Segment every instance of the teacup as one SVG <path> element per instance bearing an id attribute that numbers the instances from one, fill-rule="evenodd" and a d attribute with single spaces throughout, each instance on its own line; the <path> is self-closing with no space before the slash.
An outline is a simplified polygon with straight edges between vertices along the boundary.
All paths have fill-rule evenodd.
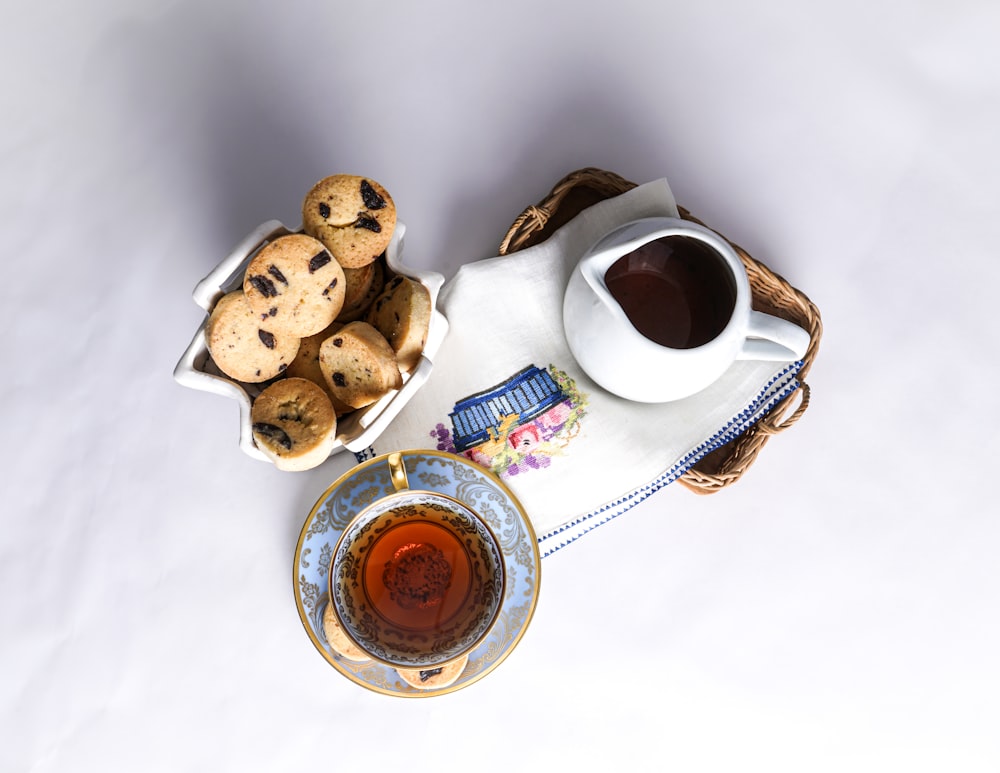
<path id="1" fill-rule="evenodd" d="M 659 217 L 632 221 L 610 232 L 585 254 L 573 272 L 564 295 L 563 317 L 565 332 L 571 352 L 586 373 L 609 392 L 634 401 L 654 403 L 672 401 L 693 395 L 715 382 L 737 360 L 796 361 L 804 355 L 811 339 L 808 332 L 791 322 L 751 309 L 752 294 L 744 264 L 729 243 L 708 228 L 677 218 Z"/>
<path id="2" fill-rule="evenodd" d="M 498 617 L 505 591 L 505 570 L 500 544 L 486 523 L 471 507 L 447 495 L 410 488 L 401 455 L 397 453 L 385 457 L 395 491 L 367 506 L 348 524 L 334 550 L 329 577 L 329 593 L 333 610 L 345 634 L 371 658 L 394 667 L 428 669 L 439 667 L 472 651 L 488 635 Z"/>

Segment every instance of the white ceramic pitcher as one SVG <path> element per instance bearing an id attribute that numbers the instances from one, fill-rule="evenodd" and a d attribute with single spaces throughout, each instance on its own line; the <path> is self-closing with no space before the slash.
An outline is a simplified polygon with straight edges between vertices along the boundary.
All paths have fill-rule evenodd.
<path id="1" fill-rule="evenodd" d="M 659 217 L 629 222 L 606 235 L 586 253 L 572 273 L 564 296 L 563 319 L 568 345 L 579 364 L 592 379 L 612 393 L 634 401 L 653 403 L 672 401 L 695 394 L 719 379 L 735 360 L 796 361 L 804 355 L 811 340 L 808 332 L 795 324 L 751 309 L 750 283 L 740 257 L 718 234 L 697 224 L 677 218 Z M 606 273 L 619 259 L 651 241 L 670 236 L 690 237 L 704 243 L 723 261 L 732 281 L 726 293 L 736 292 L 732 313 L 714 338 L 692 348 L 675 348 L 658 343 L 639 332 L 608 288 Z"/>

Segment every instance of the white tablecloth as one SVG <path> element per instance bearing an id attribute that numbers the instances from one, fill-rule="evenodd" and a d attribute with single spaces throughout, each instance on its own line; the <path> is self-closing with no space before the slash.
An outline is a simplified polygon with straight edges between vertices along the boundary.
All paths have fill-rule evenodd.
<path id="1" fill-rule="evenodd" d="M 0 471 L 0 771 L 284 771 L 315 768 L 436 770 L 929 771 L 995 772 L 1000 766 L 998 523 L 993 498 L 998 332 L 993 310 L 1000 273 L 997 32 L 1000 8 L 982 0 L 901 6 L 881 0 L 797 4 L 503 3 L 275 4 L 43 0 L 6 9 L 0 53 L 0 226 L 4 248 Z M 335 475 L 336 461 L 302 474 L 284 474 L 239 452 L 236 404 L 177 386 L 170 372 L 203 316 L 190 290 L 251 228 L 270 218 L 296 224 L 301 198 L 317 178 L 336 171 L 369 175 L 390 189 L 407 229 L 407 260 L 453 277 L 462 262 L 492 256 L 512 219 L 566 173 L 591 164 L 640 182 L 666 177 L 679 202 L 806 292 L 823 311 L 824 340 L 809 379 L 813 401 L 801 422 L 771 442 L 739 484 L 706 498 L 672 485 L 543 562 L 538 609 L 521 643 L 493 674 L 462 691 L 421 702 L 372 694 L 347 681 L 318 655 L 299 623 L 292 594 L 292 551 L 306 513 Z"/>

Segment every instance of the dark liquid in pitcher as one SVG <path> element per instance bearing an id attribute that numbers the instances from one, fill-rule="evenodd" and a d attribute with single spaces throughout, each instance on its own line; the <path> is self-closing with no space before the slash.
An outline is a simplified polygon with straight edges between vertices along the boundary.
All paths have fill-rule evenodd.
<path id="1" fill-rule="evenodd" d="M 735 304 L 736 286 L 728 265 L 716 251 L 700 240 L 684 236 L 666 236 L 644 245 L 618 259 L 605 273 L 605 282 L 610 293 L 622 308 L 634 327 L 645 337 L 663 346 L 678 349 L 689 349 L 708 343 L 721 333 L 731 317 Z"/>

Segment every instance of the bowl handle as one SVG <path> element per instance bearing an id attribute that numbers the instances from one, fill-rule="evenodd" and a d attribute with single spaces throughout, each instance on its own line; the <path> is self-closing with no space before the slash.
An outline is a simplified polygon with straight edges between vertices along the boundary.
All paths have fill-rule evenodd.
<path id="1" fill-rule="evenodd" d="M 211 311 L 217 301 L 225 294 L 223 288 L 228 281 L 237 274 L 241 263 L 260 248 L 264 243 L 293 232 L 277 220 L 270 220 L 260 225 L 244 238 L 225 259 L 197 284 L 193 292 L 194 301 L 207 312 Z"/>

